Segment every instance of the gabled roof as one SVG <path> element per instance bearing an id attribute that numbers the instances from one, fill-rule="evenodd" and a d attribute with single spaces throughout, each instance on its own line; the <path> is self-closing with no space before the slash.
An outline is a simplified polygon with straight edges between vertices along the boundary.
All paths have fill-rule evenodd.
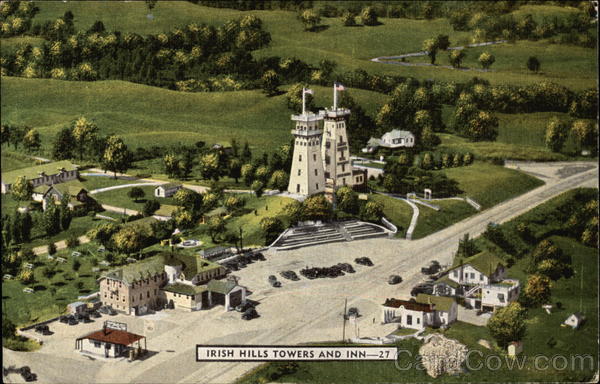
<path id="1" fill-rule="evenodd" d="M 182 271 L 187 279 L 191 280 L 195 276 L 200 273 L 208 271 L 223 268 L 220 264 L 207 260 L 196 254 L 192 254 L 185 252 L 179 252 L 181 253 L 169 254 L 168 253 L 165 259 L 165 264 L 174 265 L 182 265 Z"/>
<path id="2" fill-rule="evenodd" d="M 451 287 L 456 289 L 459 288 L 460 285 L 456 282 L 450 279 L 448 275 L 444 275 L 444 276 L 438 279 L 433 283 L 436 284 L 445 284 Z"/>
<path id="3" fill-rule="evenodd" d="M 482 273 L 489 277 L 494 273 L 499 265 L 506 266 L 504 261 L 493 253 L 486 250 L 466 259 L 462 263 L 462 265 L 470 265 L 477 270 Z M 461 264 L 455 264 L 450 270 L 456 269 Z"/>
<path id="4" fill-rule="evenodd" d="M 237 286 L 237 282 L 230 280 L 212 280 L 208 282 L 207 287 L 209 291 L 217 293 L 226 294 L 227 294 Z"/>
<path id="5" fill-rule="evenodd" d="M 177 283 L 173 284 L 170 284 L 160 289 L 164 291 L 183 294 L 188 295 L 195 295 L 203 292 L 207 290 L 206 286 L 197 286 L 188 284 Z"/>
<path id="6" fill-rule="evenodd" d="M 126 346 L 131 344 L 145 337 L 140 335 L 139 335 L 125 331 L 107 328 L 101 330 L 93 332 L 78 339 L 88 339 L 108 343 L 122 345 Z"/>
<path id="7" fill-rule="evenodd" d="M 58 174 L 63 167 L 67 171 L 74 170 L 78 168 L 68 160 L 62 160 L 64 161 L 53 162 L 35 166 L 19 169 L 7 172 L 1 174 L 1 179 L 3 183 L 7 184 L 11 184 L 15 182 L 17 178 L 21 176 L 25 176 L 29 180 L 39 177 L 39 174 L 43 172 L 48 175 Z"/>
<path id="8" fill-rule="evenodd" d="M 401 138 L 407 138 L 414 137 L 414 136 L 410 131 L 400 130 L 395 129 L 393 130 L 385 133 L 382 137 L 384 136 L 388 137 L 392 139 Z"/>
<path id="9" fill-rule="evenodd" d="M 370 147 L 375 147 L 380 145 L 380 141 L 382 141 L 378 138 L 371 137 L 367 143 L 367 146 Z"/>
<path id="10" fill-rule="evenodd" d="M 450 297 L 429 295 L 429 294 L 420 293 L 416 296 L 416 300 L 418 303 L 429 304 L 433 304 L 435 310 L 448 312 L 452 307 L 454 303 L 454 299 Z"/>
<path id="11" fill-rule="evenodd" d="M 387 298 L 383 305 L 384 306 L 394 308 L 398 308 L 402 306 L 409 310 L 425 312 L 433 312 L 432 308 L 429 304 L 425 304 L 414 301 L 401 300 L 392 298 Z"/>
<path id="12" fill-rule="evenodd" d="M 182 187 L 182 184 L 176 183 L 169 183 L 165 184 L 159 185 L 155 188 L 162 188 L 166 190 L 169 189 L 178 188 Z"/>

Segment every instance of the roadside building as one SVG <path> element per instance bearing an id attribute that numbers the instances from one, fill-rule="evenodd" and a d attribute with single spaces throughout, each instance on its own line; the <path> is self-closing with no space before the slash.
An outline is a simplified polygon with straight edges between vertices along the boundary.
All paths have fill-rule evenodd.
<path id="1" fill-rule="evenodd" d="M 199 251 L 200 256 L 205 259 L 209 260 L 219 258 L 225 255 L 227 255 L 231 254 L 231 252 L 229 248 L 224 247 L 220 246 L 215 246 L 217 247 L 213 247 L 205 249 Z"/>
<path id="2" fill-rule="evenodd" d="M 198 286 L 180 283 L 173 283 L 175 284 L 170 284 L 162 288 L 167 304 L 170 308 L 177 308 L 192 311 L 198 310 L 210 307 L 207 286 Z"/>
<path id="3" fill-rule="evenodd" d="M 442 326 L 446 326 L 456 321 L 458 310 L 458 306 L 453 298 L 423 294 L 419 294 L 416 299 L 406 300 L 401 300 L 392 298 L 385 301 L 382 307 L 382 323 L 397 323 L 402 327 L 420 330 L 428 326 L 437 327 Z"/>
<path id="4" fill-rule="evenodd" d="M 42 185 L 35 187 L 32 196 L 33 201 L 42 202 L 42 209 L 45 211 L 50 204 L 60 204 L 64 196 L 69 196 L 68 206 L 72 211 L 85 210 L 89 207 L 94 207 L 97 203 L 93 198 L 89 196 L 88 192 L 79 180 L 72 180 L 64 183 L 51 185 Z"/>
<path id="5" fill-rule="evenodd" d="M 77 167 L 67 160 L 62 161 L 53 162 L 40 165 L 2 173 L 1 178 L 1 194 L 9 193 L 12 185 L 19 177 L 24 176 L 31 183 L 34 188 L 43 185 L 54 185 L 77 179 L 80 176 Z"/>
<path id="6" fill-rule="evenodd" d="M 395 129 L 386 133 L 380 138 L 376 138 L 372 137 L 367 143 L 366 147 L 362 149 L 362 153 L 373 153 L 377 148 L 382 147 L 391 149 L 404 148 L 410 148 L 414 146 L 416 142 L 415 137 L 410 131 L 398 130 Z"/>
<path id="7" fill-rule="evenodd" d="M 146 340 L 145 336 L 140 335 L 133 333 L 127 331 L 126 324 L 109 321 L 105 321 L 103 328 L 76 339 L 76 349 L 85 354 L 90 354 L 100 356 L 107 358 L 130 357 L 139 354 L 144 354 L 147 350 Z"/>
<path id="8" fill-rule="evenodd" d="M 572 314 L 563 322 L 563 325 L 572 327 L 574 329 L 578 329 L 585 321 L 585 316 L 580 312 L 576 312 Z"/>
<path id="9" fill-rule="evenodd" d="M 160 197 L 165 198 L 172 197 L 176 192 L 182 188 L 182 184 L 173 183 L 170 183 L 166 184 L 160 185 L 156 187 L 154 193 L 155 197 Z"/>
<path id="10" fill-rule="evenodd" d="M 233 309 L 237 306 L 246 302 L 246 288 L 237 284 L 237 282 L 233 279 L 228 279 L 224 280 L 212 280 L 206 285 L 209 292 L 209 300 L 210 306 L 217 305 L 223 305 L 226 311 Z"/>

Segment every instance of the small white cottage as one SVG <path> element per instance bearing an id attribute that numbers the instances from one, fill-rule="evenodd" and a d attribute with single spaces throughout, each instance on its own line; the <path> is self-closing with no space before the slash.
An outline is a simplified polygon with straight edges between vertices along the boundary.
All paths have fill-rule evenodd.
<path id="1" fill-rule="evenodd" d="M 578 329 L 585 321 L 585 317 L 582 313 L 578 312 L 576 312 L 572 314 L 563 322 L 563 325 L 572 327 L 574 329 Z"/>

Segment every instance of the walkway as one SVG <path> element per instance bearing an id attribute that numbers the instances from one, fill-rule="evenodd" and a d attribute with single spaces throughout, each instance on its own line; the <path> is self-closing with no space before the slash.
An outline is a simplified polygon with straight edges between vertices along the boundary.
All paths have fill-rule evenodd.
<path id="1" fill-rule="evenodd" d="M 31 250 L 33 251 L 35 255 L 41 255 L 47 253 L 47 244 L 42 246 L 35 247 Z M 57 251 L 60 250 L 67 248 L 66 241 L 67 240 L 62 240 L 54 243 L 56 247 Z M 79 243 L 82 244 L 88 243 L 90 240 L 87 236 L 83 235 L 83 236 L 78 237 Z"/>
<path id="2" fill-rule="evenodd" d="M 420 211 L 416 204 L 412 201 L 398 195 L 389 193 L 379 192 L 376 191 L 375 193 L 381 194 L 392 198 L 406 202 L 413 209 L 413 213 L 410 224 L 407 230 L 406 235 L 406 239 L 410 240 L 412 239 L 412 235 L 415 229 L 417 224 Z"/>
<path id="3" fill-rule="evenodd" d="M 93 194 L 100 193 L 108 191 L 126 188 L 136 187 L 151 186 L 156 186 L 164 184 L 167 184 L 167 182 L 147 182 L 145 183 L 136 183 L 119 185 L 92 190 L 88 193 Z"/>
<path id="4" fill-rule="evenodd" d="M 428 66 L 438 68 L 453 69 L 465 71 L 472 71 L 486 72 L 490 71 L 489 69 L 461 67 L 456 68 L 456 67 L 445 65 L 437 65 L 429 63 L 415 63 L 400 61 L 395 61 L 413 57 L 427 56 L 428 54 L 427 50 L 418 52 L 409 53 L 393 56 L 382 56 L 371 59 L 372 62 L 405 66 Z M 508 40 L 495 41 L 469 44 L 465 46 L 448 47 L 448 50 L 458 50 L 466 48 L 478 47 L 506 43 Z"/>

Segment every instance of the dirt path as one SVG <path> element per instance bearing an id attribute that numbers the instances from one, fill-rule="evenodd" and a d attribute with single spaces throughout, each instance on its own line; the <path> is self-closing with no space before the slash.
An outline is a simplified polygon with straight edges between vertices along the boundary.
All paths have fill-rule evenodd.
<path id="1" fill-rule="evenodd" d="M 42 255 L 47 253 L 47 245 L 43 245 L 45 246 L 39 246 L 32 249 L 35 255 Z M 54 243 L 56 247 L 57 251 L 60 250 L 67 248 L 66 241 L 67 240 L 62 240 Z M 82 244 L 88 243 L 90 240 L 87 236 L 83 235 L 83 236 L 78 237 L 79 243 Z"/>

